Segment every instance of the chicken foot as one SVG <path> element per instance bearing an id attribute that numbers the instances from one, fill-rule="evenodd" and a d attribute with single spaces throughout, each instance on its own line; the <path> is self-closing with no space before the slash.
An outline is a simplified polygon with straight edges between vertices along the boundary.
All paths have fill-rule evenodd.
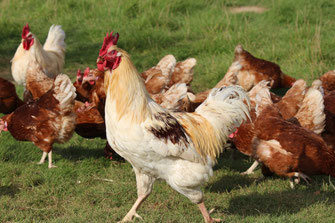
<path id="1" fill-rule="evenodd" d="M 247 175 L 254 174 L 254 171 L 257 166 L 258 166 L 259 163 L 256 159 L 253 164 L 249 167 L 249 169 L 244 172 L 241 173 L 241 175 Z"/>
<path id="2" fill-rule="evenodd" d="M 206 223 L 221 222 L 222 222 L 222 219 L 211 218 L 210 214 L 207 210 L 205 206 L 204 201 L 203 201 L 199 203 L 198 206 L 203 216 Z"/>
<path id="3" fill-rule="evenodd" d="M 152 190 L 152 187 L 155 180 L 154 178 L 147 175 L 141 173 L 135 168 L 134 167 L 134 171 L 136 175 L 137 189 L 138 197 L 134 204 L 130 210 L 126 215 L 120 222 L 127 222 L 132 221 L 133 217 L 140 218 L 142 221 L 143 219 L 141 216 L 137 214 L 137 210 L 145 199 L 149 196 Z"/>

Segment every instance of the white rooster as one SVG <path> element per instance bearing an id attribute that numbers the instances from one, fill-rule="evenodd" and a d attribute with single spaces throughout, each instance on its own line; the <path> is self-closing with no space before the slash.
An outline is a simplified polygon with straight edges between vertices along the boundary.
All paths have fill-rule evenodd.
<path id="1" fill-rule="evenodd" d="M 64 64 L 65 44 L 64 40 L 65 38 L 65 33 L 62 29 L 60 25 L 52 25 L 49 30 L 48 36 L 45 43 L 43 47 L 35 35 L 31 33 L 28 24 L 26 24 L 23 29 L 22 34 L 22 39 L 20 44 L 16 51 L 15 55 L 11 61 L 12 63 L 11 69 L 13 78 L 18 84 L 25 85 L 26 81 L 26 75 L 28 67 L 31 61 L 35 61 L 39 64 L 43 71 L 48 77 L 53 78 L 60 73 L 62 69 Z"/>
<path id="2" fill-rule="evenodd" d="M 242 88 L 236 86 L 221 88 L 216 88 L 211 91 L 207 100 L 198 107 L 194 113 L 182 113 L 170 112 L 153 101 L 150 97 L 139 74 L 130 59 L 127 53 L 116 46 L 118 35 L 111 34 L 106 36 L 97 61 L 98 68 L 105 73 L 105 88 L 107 96 L 105 109 L 106 117 L 106 129 L 108 142 L 116 152 L 130 162 L 136 175 L 138 198 L 131 209 L 121 222 L 129 221 L 139 216 L 136 212 L 140 205 L 147 197 L 151 193 L 153 184 L 156 179 L 163 179 L 175 190 L 189 198 L 192 202 L 197 204 L 206 222 L 212 222 L 221 220 L 211 218 L 205 206 L 203 199 L 203 194 L 200 188 L 209 178 L 213 173 L 212 167 L 221 151 L 228 137 L 249 115 L 248 106 L 249 100 Z"/>

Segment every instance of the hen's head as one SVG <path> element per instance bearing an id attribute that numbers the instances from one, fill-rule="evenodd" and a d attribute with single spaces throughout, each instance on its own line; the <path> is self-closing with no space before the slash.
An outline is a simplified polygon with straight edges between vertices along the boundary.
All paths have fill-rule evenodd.
<path id="1" fill-rule="evenodd" d="M 80 69 L 78 69 L 77 74 L 76 82 L 79 84 L 81 84 L 83 80 L 83 74 L 82 74 Z"/>
<path id="2" fill-rule="evenodd" d="M 28 51 L 30 48 L 34 43 L 34 39 L 33 35 L 30 31 L 29 25 L 27 23 L 23 28 L 22 34 L 22 38 L 23 48 Z"/>
<path id="3" fill-rule="evenodd" d="M 84 83 L 88 82 L 90 85 L 94 85 L 95 84 L 97 79 L 99 78 L 95 76 L 92 69 L 91 71 L 88 66 L 85 70 L 83 79 L 83 83 Z"/>
<path id="4" fill-rule="evenodd" d="M 102 46 L 99 52 L 99 56 L 97 60 L 97 66 L 100 71 L 104 71 L 108 69 L 112 70 L 116 69 L 119 65 L 121 61 L 121 53 L 114 49 L 113 48 L 111 49 L 112 46 L 116 46 L 119 36 L 118 32 L 117 34 L 116 32 L 114 36 L 112 31 L 110 34 L 107 33 Z"/>

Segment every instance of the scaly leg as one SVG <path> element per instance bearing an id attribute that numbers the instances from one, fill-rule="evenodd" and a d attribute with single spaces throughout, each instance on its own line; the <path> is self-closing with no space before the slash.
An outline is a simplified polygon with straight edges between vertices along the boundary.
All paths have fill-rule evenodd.
<path id="1" fill-rule="evenodd" d="M 48 162 L 49 160 L 48 168 L 55 168 L 58 166 L 53 165 L 52 160 L 52 149 L 48 154 Z"/>
<path id="2" fill-rule="evenodd" d="M 125 222 L 132 221 L 133 217 L 134 217 L 142 219 L 142 217 L 137 214 L 137 210 L 145 199 L 149 196 L 152 190 L 152 187 L 155 180 L 154 178 L 139 172 L 135 167 L 134 170 L 134 171 L 136 175 L 137 189 L 138 197 L 134 204 L 130 210 L 122 220 L 121 222 Z"/>
<path id="3" fill-rule="evenodd" d="M 48 153 L 43 151 L 43 153 L 41 159 L 37 164 L 40 165 L 44 163 L 46 158 L 46 156 Z"/>
<path id="4" fill-rule="evenodd" d="M 249 169 L 244 172 L 240 173 L 243 175 L 249 175 L 255 173 L 253 172 L 258 165 L 259 163 L 256 159 L 252 165 L 251 165 Z"/>
<path id="5" fill-rule="evenodd" d="M 221 222 L 223 221 L 220 219 L 211 218 L 209 213 L 206 208 L 204 203 L 202 200 L 202 202 L 198 204 L 198 206 L 203 216 L 206 223 Z"/>

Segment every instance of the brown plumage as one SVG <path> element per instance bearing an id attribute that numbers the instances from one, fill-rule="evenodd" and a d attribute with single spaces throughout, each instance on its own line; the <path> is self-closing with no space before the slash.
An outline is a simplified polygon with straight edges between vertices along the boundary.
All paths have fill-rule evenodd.
<path id="1" fill-rule="evenodd" d="M 269 104 L 260 114 L 257 118 L 254 123 L 256 131 L 256 136 L 253 141 L 254 156 L 261 162 L 262 162 L 273 172 L 280 176 L 286 176 L 291 179 L 294 177 L 299 177 L 299 174 L 315 175 L 322 174 L 335 176 L 335 172 L 333 167 L 335 164 L 335 156 L 334 151 L 329 148 L 320 136 L 310 131 L 284 120 L 280 115 L 279 110 Z"/>
<path id="2" fill-rule="evenodd" d="M 76 100 L 83 102 L 89 101 L 90 92 L 93 87 L 92 85 L 87 82 L 84 85 L 83 83 L 84 73 L 82 73 L 80 69 L 77 72 L 76 80 L 73 84 L 76 89 L 76 93 L 77 95 Z"/>
<path id="3" fill-rule="evenodd" d="M 14 111 L 15 109 L 24 104 L 24 102 L 20 99 L 16 93 L 16 90 L 14 84 L 13 84 L 7 80 L 0 78 L 0 113 L 8 114 Z"/>
<path id="4" fill-rule="evenodd" d="M 291 87 L 295 80 L 294 78 L 288 76 L 283 73 L 278 65 L 272 62 L 257 58 L 252 55 L 247 51 L 243 49 L 241 45 L 237 45 L 235 49 L 235 57 L 232 66 L 239 67 L 237 74 L 238 84 L 242 86 L 247 92 L 255 85 L 262 80 L 270 81 L 271 88 L 287 87 Z"/>
<path id="5" fill-rule="evenodd" d="M 161 93 L 166 90 L 167 90 L 172 74 L 174 68 L 176 64 L 176 60 L 173 55 L 167 55 L 161 59 L 157 65 L 142 73 L 141 75 L 145 82 L 146 89 L 147 89 L 150 94 L 156 94 Z"/>
<path id="6" fill-rule="evenodd" d="M 326 125 L 325 126 L 325 130 L 322 134 L 323 139 L 325 140 L 328 146 L 329 146 L 335 150 L 335 91 L 331 91 L 325 96 L 324 97 L 324 102 L 326 118 L 325 121 Z"/>
<path id="7" fill-rule="evenodd" d="M 303 127 L 319 134 L 322 131 L 324 124 L 323 101 L 321 93 L 315 89 L 311 88 L 305 96 L 306 85 L 304 81 L 300 81 L 295 82 L 291 89 L 286 94 L 283 98 L 284 101 L 273 105 L 278 109 L 283 119 L 284 119 L 295 125 Z M 250 113 L 253 122 L 248 121 L 242 124 L 238 129 L 238 131 L 231 140 L 239 151 L 248 156 L 252 156 L 252 148 L 251 144 L 252 140 L 255 135 L 255 128 L 253 123 L 256 117 L 254 110 L 253 108 Z M 256 107 L 256 99 L 258 94 L 268 88 L 265 81 L 260 82 L 248 93 L 252 106 Z M 244 173 L 250 174 L 254 170 L 251 168 Z M 269 100 L 272 102 L 272 96 Z"/>
<path id="8" fill-rule="evenodd" d="M 322 86 L 324 90 L 324 93 L 327 94 L 332 91 L 335 90 L 335 70 L 331 70 L 333 71 L 329 71 L 324 74 L 320 77 L 320 79 L 322 82 Z"/>
<path id="9" fill-rule="evenodd" d="M 104 72 L 102 72 L 97 69 L 91 69 L 83 78 L 82 85 L 84 85 L 89 84 L 90 86 L 88 93 L 88 101 L 92 104 L 91 107 L 95 106 L 99 111 L 102 117 L 104 117 L 105 102 L 106 96 L 104 86 Z"/>
<path id="10" fill-rule="evenodd" d="M 54 82 L 54 86 L 45 94 L 38 99 L 39 100 L 32 101 L 19 107 L 12 113 L 3 117 L 4 122 L 1 126 L 0 130 L 7 126 L 10 133 L 16 140 L 23 141 L 30 141 L 32 142 L 43 151 L 43 155 L 40 164 L 44 163 L 47 153 L 49 158 L 49 168 L 54 167 L 51 157 L 52 145 L 56 142 L 63 143 L 69 140 L 72 136 L 75 126 L 76 116 L 74 112 L 74 98 L 76 97 L 75 90 L 69 78 L 65 75 L 58 75 Z"/>
<path id="11" fill-rule="evenodd" d="M 106 137 L 106 132 L 105 123 L 103 118 L 100 113 L 96 107 L 92 107 L 88 109 L 82 108 L 85 107 L 84 103 L 77 101 L 75 101 L 75 112 L 77 116 L 76 121 L 76 123 L 75 132 L 79 135 L 85 138 L 94 138 L 99 137 L 105 139 Z"/>
<path id="12" fill-rule="evenodd" d="M 293 85 L 276 105 L 279 109 L 284 119 L 288 119 L 294 116 L 297 112 L 298 111 L 305 96 L 307 86 L 305 81 L 301 79 L 298 79 Z"/>
<path id="13" fill-rule="evenodd" d="M 335 156 L 334 151 L 329 148 L 321 137 L 311 131 L 287 121 L 283 119 L 278 108 L 272 104 L 269 95 L 262 94 L 260 100 L 256 103 L 258 104 L 256 113 L 257 117 L 254 123 L 255 131 L 256 135 L 253 140 L 252 144 L 254 156 L 257 160 L 263 163 L 268 167 L 270 171 L 275 173 L 280 176 L 285 176 L 290 178 L 291 183 L 291 187 L 294 187 L 293 178 L 296 177 L 306 180 L 309 178 L 306 175 L 315 175 L 322 174 L 335 176 L 335 172 L 333 167 L 335 164 Z"/>
<path id="14" fill-rule="evenodd" d="M 36 61 L 32 59 L 28 66 L 26 74 L 26 90 L 28 90 L 32 95 L 33 99 L 37 99 L 39 98 L 52 88 L 54 81 L 54 79 L 47 76 L 44 71 L 42 66 Z"/>
<path id="15" fill-rule="evenodd" d="M 178 83 L 184 83 L 189 86 L 191 82 L 193 79 L 193 69 L 196 65 L 196 61 L 197 62 L 195 58 L 189 58 L 185 60 L 177 63 L 174 68 L 168 87 L 170 87 Z"/>
<path id="16" fill-rule="evenodd" d="M 250 114 L 251 120 L 247 120 L 247 121 L 240 125 L 236 134 L 231 139 L 237 149 L 242 153 L 248 156 L 252 156 L 252 150 L 251 143 L 255 133 L 254 130 L 254 125 L 253 123 L 256 118 L 256 114 L 254 109 L 250 109 Z"/>

